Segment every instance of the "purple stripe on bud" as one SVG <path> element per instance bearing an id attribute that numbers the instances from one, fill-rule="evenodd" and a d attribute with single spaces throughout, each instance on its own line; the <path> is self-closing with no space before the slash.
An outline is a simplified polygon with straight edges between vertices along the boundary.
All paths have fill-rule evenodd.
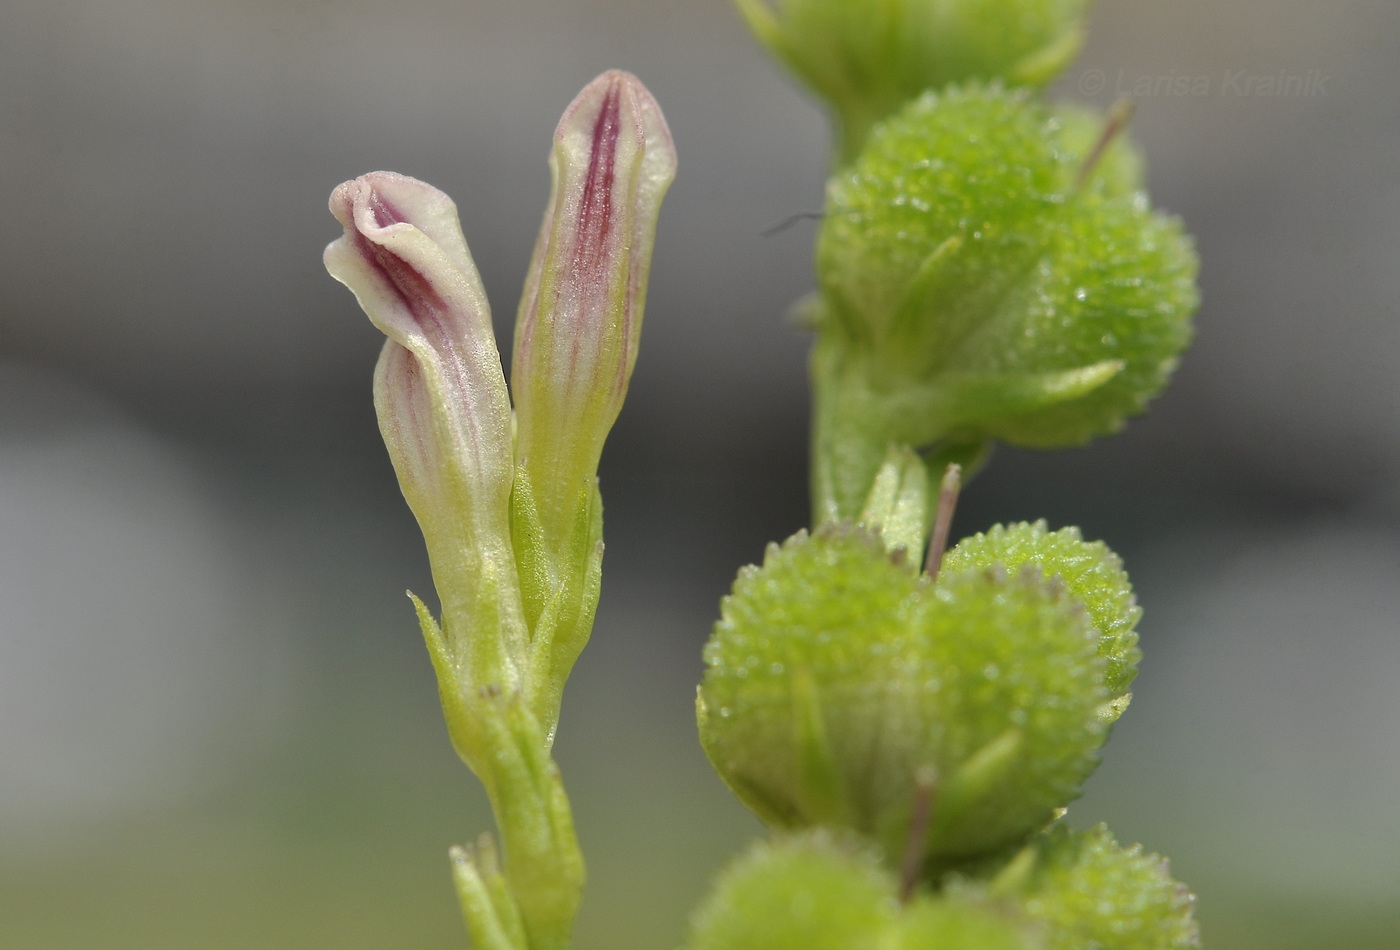
<path id="1" fill-rule="evenodd" d="M 346 232 L 326 249 L 325 263 L 332 276 L 350 288 L 371 320 L 388 338 L 375 375 L 375 401 L 381 428 L 403 490 L 425 534 L 436 573 L 457 571 L 481 551 L 508 544 L 508 503 L 512 473 L 509 402 L 485 294 L 461 232 L 455 206 L 445 194 L 424 183 L 394 173 L 376 172 L 343 184 L 334 190 L 329 207 Z M 451 586 L 438 583 L 440 593 Z"/>
<path id="2" fill-rule="evenodd" d="M 550 161 L 554 191 L 538 238 L 517 321 L 511 383 L 517 414 L 517 454 L 530 473 L 546 525 L 568 526 L 581 481 L 594 476 L 604 440 L 621 407 L 636 356 L 653 241 L 661 201 L 675 174 L 676 158 L 670 134 L 656 101 L 634 76 L 613 70 L 592 81 L 566 110 L 557 129 Z"/>

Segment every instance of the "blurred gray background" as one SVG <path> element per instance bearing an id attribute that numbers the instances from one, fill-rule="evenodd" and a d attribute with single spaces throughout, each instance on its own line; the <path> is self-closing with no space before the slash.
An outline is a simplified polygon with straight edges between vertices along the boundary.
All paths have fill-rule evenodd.
<path id="1" fill-rule="evenodd" d="M 338 181 L 381 167 L 427 179 L 454 195 L 505 338 L 546 194 L 548 139 L 561 110 L 592 75 L 617 65 L 641 75 L 667 111 L 682 161 L 658 236 L 646 333 L 631 396 L 603 460 L 609 560 L 596 634 L 570 683 L 558 746 L 591 869 L 579 947 L 675 947 L 710 875 L 758 829 L 703 762 L 691 718 L 700 647 L 736 568 L 805 523 L 806 340 L 783 313 L 811 284 L 811 222 L 764 236 L 788 216 L 820 208 L 827 149 L 825 119 L 759 51 L 724 0 L 0 0 L 0 946 L 7 948 L 462 948 L 444 849 L 490 826 L 484 801 L 450 751 L 404 587 L 428 592 L 426 561 L 377 436 L 368 389 L 379 337 L 319 262 L 337 229 L 324 204 Z M 1187 219 L 1203 258 L 1198 339 L 1168 392 L 1124 434 L 1082 450 L 1042 454 L 1002 450 L 964 496 L 959 531 L 1040 516 L 1105 540 L 1124 556 L 1146 610 L 1138 692 L 1073 818 L 1172 856 L 1177 874 L 1196 888 L 1207 945 L 1216 948 L 1394 948 L 1400 930 L 1400 107 L 1400 8 L 1388 0 L 1101 1 L 1085 52 L 1055 93 L 1100 104 L 1132 91 L 1155 202 Z M 1261 78 L 1298 77 L 1287 96 L 1258 95 Z"/>

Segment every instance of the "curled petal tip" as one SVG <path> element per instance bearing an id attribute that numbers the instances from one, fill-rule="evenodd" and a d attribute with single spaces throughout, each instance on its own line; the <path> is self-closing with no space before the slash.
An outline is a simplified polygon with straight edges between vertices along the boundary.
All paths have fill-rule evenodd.
<path id="1" fill-rule="evenodd" d="M 329 208 L 346 232 L 326 249 L 325 262 L 330 273 L 354 292 L 373 322 L 398 343 L 409 345 L 405 338 L 442 328 L 461 338 L 491 337 L 491 328 L 486 299 L 459 224 L 456 207 L 448 196 L 425 182 L 391 172 L 374 172 L 341 184 L 332 193 Z"/>
<path id="2" fill-rule="evenodd" d="M 510 407 L 486 297 L 462 233 L 453 201 L 433 186 L 392 172 L 375 172 L 339 185 L 331 194 L 330 209 L 345 233 L 326 248 L 325 263 L 330 274 L 350 288 L 371 320 L 389 338 L 375 378 L 375 402 L 381 428 L 405 494 L 434 553 L 458 548 L 464 536 L 478 540 L 502 534 L 511 473 Z M 452 557 L 435 557 L 435 572 Z"/>

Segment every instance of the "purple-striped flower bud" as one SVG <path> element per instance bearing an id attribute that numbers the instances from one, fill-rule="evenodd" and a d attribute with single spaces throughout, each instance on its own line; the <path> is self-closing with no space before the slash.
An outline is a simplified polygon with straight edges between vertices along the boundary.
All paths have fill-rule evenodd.
<path id="1" fill-rule="evenodd" d="M 510 405 L 485 293 L 471 258 L 451 198 L 426 183 L 394 173 L 376 172 L 339 185 L 332 194 L 329 208 L 346 232 L 325 250 L 326 269 L 353 292 L 370 319 L 388 337 L 375 373 L 374 396 L 380 427 L 404 492 L 425 536 L 446 625 L 473 616 L 483 571 L 513 574 L 509 526 L 509 500 L 513 473 Z M 483 563 L 496 560 L 496 571 Z"/>
<path id="2" fill-rule="evenodd" d="M 533 256 L 517 320 L 511 384 L 517 416 L 517 457 L 528 478 L 547 545 L 562 543 L 574 531 L 581 497 L 589 497 L 604 441 L 621 408 L 637 353 L 650 260 L 661 201 L 675 174 L 676 158 L 671 136 L 657 102 L 632 74 L 611 70 L 588 84 L 565 112 L 557 128 L 550 163 L 554 187 Z"/>

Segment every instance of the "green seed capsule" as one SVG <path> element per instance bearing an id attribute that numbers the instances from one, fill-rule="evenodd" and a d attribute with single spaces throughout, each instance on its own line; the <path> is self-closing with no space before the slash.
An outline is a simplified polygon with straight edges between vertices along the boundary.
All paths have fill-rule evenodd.
<path id="1" fill-rule="evenodd" d="M 1029 917 L 1042 925 L 1045 950 L 1079 950 L 1088 946 L 1111 950 L 1194 950 L 1201 945 L 1194 913 L 1194 897 L 1185 886 L 1171 877 L 1167 860 L 1136 845 L 1124 849 L 1103 824 L 1083 833 L 1059 825 L 1038 836 L 1003 868 L 990 885 L 995 895 L 1017 899 Z"/>
<path id="2" fill-rule="evenodd" d="M 1040 570 L 1047 577 L 1058 577 L 1087 609 L 1100 637 L 1099 652 L 1106 660 L 1106 685 L 1112 699 L 1105 713 L 1115 720 L 1132 695 L 1126 690 L 1136 675 L 1141 654 L 1135 627 L 1142 614 L 1120 560 L 1103 542 L 1085 542 L 1077 528 L 1069 527 L 1051 533 L 1043 520 L 1030 524 L 1000 525 L 962 540 L 944 556 L 944 567 L 952 572 L 1000 564 L 1013 571 L 1027 564 Z"/>
<path id="3" fill-rule="evenodd" d="M 875 938 L 893 926 L 898 914 L 893 878 L 880 866 L 877 856 L 851 843 L 823 834 L 810 834 L 758 843 L 725 870 L 693 920 L 690 950 L 837 950 L 877 945 Z"/>
<path id="4" fill-rule="evenodd" d="M 859 159 L 831 179 L 817 254 L 820 295 L 810 311 L 819 333 L 813 360 L 819 493 L 822 504 L 844 518 L 855 518 L 890 444 L 976 447 L 992 440 L 1035 448 L 1075 445 L 1116 431 L 1163 387 L 1191 333 L 1189 319 L 1197 304 L 1196 257 L 1179 221 L 1153 210 L 1143 190 L 1140 163 L 1112 117 L 1048 105 L 1024 92 L 988 86 L 951 87 L 913 101 L 875 129 Z"/>
<path id="5" fill-rule="evenodd" d="M 976 895 L 934 896 L 921 893 L 905 904 L 898 901 L 896 876 L 882 866 L 878 855 L 849 840 L 819 832 L 783 837 L 760 843 L 726 869 L 693 920 L 689 950 L 850 950 L 879 947 L 895 950 L 1031 950 L 1033 926 L 1010 904 L 997 904 Z"/>
<path id="6" fill-rule="evenodd" d="M 778 827 L 827 826 L 849 828 L 875 838 L 895 866 L 911 851 L 936 867 L 994 850 L 1048 823 L 1055 809 L 1072 799 L 1095 766 L 1108 726 L 1098 711 L 1108 698 L 1095 624 L 1061 582 L 1047 581 L 1039 570 L 1009 572 L 999 567 L 943 572 L 936 584 L 889 557 L 877 536 L 848 525 L 832 525 L 771 548 L 763 566 L 741 572 L 705 652 L 707 668 L 698 699 L 701 740 L 713 764 L 732 789 L 764 820 Z"/>

